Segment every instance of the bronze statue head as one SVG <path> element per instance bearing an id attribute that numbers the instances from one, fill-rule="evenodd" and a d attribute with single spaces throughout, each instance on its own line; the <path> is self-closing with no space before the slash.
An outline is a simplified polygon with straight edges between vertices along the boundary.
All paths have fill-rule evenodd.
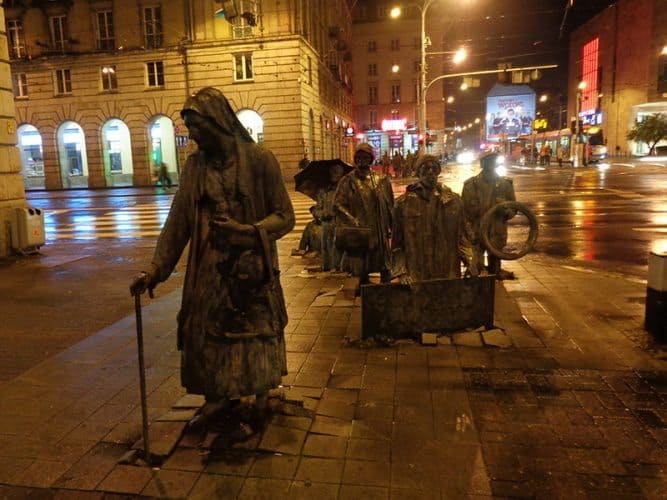
<path id="1" fill-rule="evenodd" d="M 369 144 L 365 143 L 360 143 L 356 148 L 354 156 L 354 162 L 356 167 L 360 169 L 369 169 L 372 163 L 374 156 L 373 149 Z"/>
<path id="2" fill-rule="evenodd" d="M 437 180 L 441 170 L 441 166 L 440 162 L 436 156 L 427 154 L 419 157 L 415 164 L 415 169 L 422 185 L 429 189 L 433 189 L 437 184 Z"/>

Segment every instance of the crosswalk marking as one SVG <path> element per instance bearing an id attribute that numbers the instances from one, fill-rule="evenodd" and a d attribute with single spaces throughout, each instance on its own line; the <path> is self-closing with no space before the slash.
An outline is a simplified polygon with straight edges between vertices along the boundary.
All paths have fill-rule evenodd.
<path id="1" fill-rule="evenodd" d="M 166 219 L 171 205 L 171 197 L 153 202 L 118 208 L 100 207 L 73 208 L 45 210 L 45 233 L 47 241 L 64 240 L 125 239 L 157 238 Z M 312 218 L 309 209 L 315 202 L 301 193 L 291 192 L 290 195 L 294 209 L 296 221 L 294 229 L 287 237 L 299 237 L 304 228 Z"/>

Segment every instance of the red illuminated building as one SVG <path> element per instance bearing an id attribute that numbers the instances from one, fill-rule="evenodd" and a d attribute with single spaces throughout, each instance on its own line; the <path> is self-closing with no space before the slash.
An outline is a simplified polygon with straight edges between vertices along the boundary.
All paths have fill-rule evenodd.
<path id="1" fill-rule="evenodd" d="M 620 0 L 574 31 L 570 38 L 569 91 L 568 114 L 574 121 L 579 98 L 579 119 L 583 122 L 585 131 L 594 127 L 599 129 L 610 154 L 622 154 L 639 155 L 647 153 L 646 145 L 627 141 L 626 135 L 637 119 L 652 113 L 667 112 L 667 16 L 664 0 Z M 579 86 L 582 81 L 586 84 Z"/>

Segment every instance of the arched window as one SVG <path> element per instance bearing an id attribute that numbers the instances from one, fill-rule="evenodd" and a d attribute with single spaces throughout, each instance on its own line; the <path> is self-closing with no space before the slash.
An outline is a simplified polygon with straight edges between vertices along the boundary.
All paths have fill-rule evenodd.
<path id="1" fill-rule="evenodd" d="M 20 125 L 17 130 L 24 184 L 26 190 L 35 189 L 45 189 L 45 179 L 42 144 L 42 138 L 37 128 L 29 124 Z"/>
<path id="2" fill-rule="evenodd" d="M 242 109 L 237 112 L 237 117 L 242 124 L 244 125 L 255 142 L 259 144 L 263 144 L 263 121 L 260 115 L 252 109 Z"/>
<path id="3" fill-rule="evenodd" d="M 113 118 L 106 121 L 102 128 L 102 140 L 104 171 L 107 186 L 131 186 L 133 183 L 133 170 L 132 155 L 130 133 L 126 124 L 121 119 Z"/>
<path id="4" fill-rule="evenodd" d="M 165 164 L 169 178 L 171 183 L 177 184 L 178 174 L 178 163 L 175 140 L 175 133 L 173 123 L 171 119 L 163 115 L 159 115 L 151 120 L 149 124 L 149 134 L 151 146 L 149 164 L 154 178 L 158 178 L 161 163 Z"/>
<path id="5" fill-rule="evenodd" d="M 66 121 L 59 126 L 57 133 L 57 138 L 58 152 L 62 181 L 63 188 L 81 188 L 88 187 L 88 170 L 87 157 L 84 132 L 81 127 L 74 121 Z"/>

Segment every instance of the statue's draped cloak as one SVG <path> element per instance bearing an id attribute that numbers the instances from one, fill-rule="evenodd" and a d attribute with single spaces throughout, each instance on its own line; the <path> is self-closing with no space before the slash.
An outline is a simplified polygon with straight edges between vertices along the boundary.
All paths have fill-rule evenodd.
<path id="1" fill-rule="evenodd" d="M 227 115 L 231 110 L 225 99 L 223 104 L 214 99 L 209 111 L 193 96 L 186 104 L 186 109 L 192 109 L 213 119 L 226 130 L 233 130 L 237 138 L 235 150 L 224 160 L 208 158 L 202 150 L 189 156 L 181 173 L 180 184 L 156 247 L 152 265 L 158 281 L 163 281 L 171 274 L 186 245 L 190 244 L 181 308 L 178 317 L 178 347 L 181 351 L 181 380 L 188 393 L 201 394 L 213 399 L 230 399 L 262 393 L 281 384 L 281 377 L 287 373 L 285 345 L 283 331 L 287 318 L 283 294 L 278 278 L 278 261 L 275 241 L 289 232 L 294 227 L 294 212 L 276 159 L 270 152 L 252 142 Z M 213 214 L 221 211 L 241 223 L 255 225 L 258 235 L 263 233 L 268 241 L 269 259 L 277 276 L 253 288 L 231 274 L 243 250 L 230 245 L 209 230 L 209 220 Z M 258 325 L 268 325 L 260 336 L 251 330 Z M 259 237 L 255 252 L 262 252 Z M 250 320 L 243 324 L 246 312 Z"/>

